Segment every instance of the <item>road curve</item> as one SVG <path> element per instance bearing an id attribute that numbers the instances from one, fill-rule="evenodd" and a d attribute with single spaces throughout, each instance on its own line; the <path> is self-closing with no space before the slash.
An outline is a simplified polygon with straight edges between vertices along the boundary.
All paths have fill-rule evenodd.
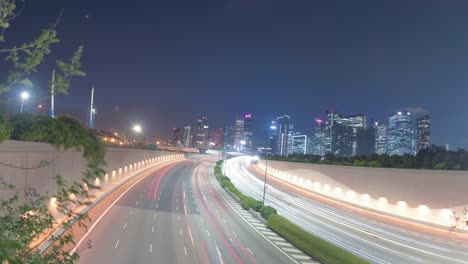
<path id="1" fill-rule="evenodd" d="M 213 162 L 193 159 L 183 163 L 168 165 L 149 175 L 129 189 L 110 209 L 93 228 L 85 239 L 91 241 L 90 245 L 84 244 L 77 249 L 80 254 L 79 263 L 237 263 L 294 263 L 291 259 L 276 248 L 236 214 L 234 210 L 218 193 L 223 190 L 214 181 L 210 173 L 213 169 Z"/>
<path id="2" fill-rule="evenodd" d="M 292 189 L 286 188 L 280 183 L 271 180 L 267 189 L 266 204 L 275 207 L 279 213 L 309 232 L 322 238 L 374 263 L 468 263 L 468 245 L 446 239 L 435 238 L 423 235 L 385 224 L 353 214 L 352 210 L 347 211 L 332 207 L 302 195 L 300 191 L 296 192 Z M 230 179 L 243 193 L 261 200 L 263 193 L 263 175 L 255 175 L 247 169 L 250 159 L 245 157 L 232 158 L 226 162 L 225 172 Z"/>

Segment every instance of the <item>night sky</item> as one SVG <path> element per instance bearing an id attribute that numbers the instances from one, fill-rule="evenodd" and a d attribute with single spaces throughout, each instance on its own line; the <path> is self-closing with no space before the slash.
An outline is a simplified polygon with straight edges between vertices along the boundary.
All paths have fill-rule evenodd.
<path id="1" fill-rule="evenodd" d="M 56 103 L 61 112 L 72 113 L 84 121 L 87 112 L 91 85 L 96 87 L 97 128 L 130 129 L 132 122 L 142 123 L 147 137 L 168 136 L 172 128 L 193 125 L 197 114 L 207 115 L 213 128 L 227 125 L 232 122 L 236 114 L 251 113 L 255 116 L 255 133 L 260 145 L 265 138 L 267 128 L 274 117 L 284 114 L 290 115 L 297 129 L 307 132 L 312 130 L 314 117 L 323 116 L 326 109 L 333 108 L 344 114 L 365 113 L 375 121 L 386 121 L 390 114 L 399 110 L 411 110 L 416 117 L 426 112 L 431 115 L 433 143 L 468 148 L 468 0 L 399 0 L 383 1 L 285 0 L 281 1 L 267 0 L 168 1 L 148 0 L 119 1 L 115 0 L 27 0 L 24 12 L 16 19 L 6 36 L 9 44 L 29 39 L 38 34 L 40 29 L 53 23 L 63 7 L 64 13 L 58 29 L 61 42 L 32 78 L 36 87 L 35 94 L 45 93 L 50 70 L 56 58 L 66 59 L 80 43 L 85 46 L 83 64 L 87 77 L 73 81 L 70 96 L 58 96 Z"/>

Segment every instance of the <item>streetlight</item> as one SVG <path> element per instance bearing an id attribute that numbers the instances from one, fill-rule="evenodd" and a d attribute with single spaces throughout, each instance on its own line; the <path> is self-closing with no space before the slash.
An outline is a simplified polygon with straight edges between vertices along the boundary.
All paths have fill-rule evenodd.
<path id="1" fill-rule="evenodd" d="M 135 133 L 139 133 L 138 134 L 142 132 L 142 127 L 139 125 L 135 125 L 133 126 L 133 130 Z"/>
<path id="2" fill-rule="evenodd" d="M 20 114 L 22 113 L 24 104 L 24 100 L 27 100 L 29 97 L 29 93 L 25 91 L 23 91 L 20 96 L 21 98 L 21 103 Z"/>

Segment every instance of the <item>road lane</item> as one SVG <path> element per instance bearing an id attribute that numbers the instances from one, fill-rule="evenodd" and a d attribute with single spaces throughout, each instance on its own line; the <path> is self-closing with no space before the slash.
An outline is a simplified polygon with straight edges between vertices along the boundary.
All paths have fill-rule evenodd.
<path id="1" fill-rule="evenodd" d="M 236 215 L 231 207 L 217 193 L 222 190 L 210 173 L 213 169 L 213 162 L 195 159 L 179 164 L 167 166 L 153 173 L 142 180 L 121 197 L 86 238 L 92 241 L 90 249 L 85 242 L 79 247 L 80 263 L 292 263 L 290 259 L 252 229 L 246 222 Z"/>
<path id="2" fill-rule="evenodd" d="M 308 231 L 375 263 L 468 263 L 467 246 L 453 243 L 446 243 L 442 241 L 421 237 L 417 234 L 395 231 L 391 226 L 383 225 L 355 215 L 351 212 L 345 211 L 330 207 L 291 191 L 285 192 L 281 186 L 277 186 L 271 180 L 267 191 L 266 202 L 279 210 L 277 211 Z M 261 199 L 263 194 L 263 181 L 251 174 L 244 166 L 244 158 L 235 158 L 228 161 L 226 169 L 228 175 L 236 186 L 243 192 L 257 199 Z"/>

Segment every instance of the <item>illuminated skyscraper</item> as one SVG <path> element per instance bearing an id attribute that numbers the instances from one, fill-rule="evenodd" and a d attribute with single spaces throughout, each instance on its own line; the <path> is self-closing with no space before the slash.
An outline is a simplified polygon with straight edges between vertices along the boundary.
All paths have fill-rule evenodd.
<path id="1" fill-rule="evenodd" d="M 219 128 L 210 131 L 210 141 L 209 139 L 210 144 L 209 144 L 211 149 L 219 149 L 223 148 L 224 144 L 224 130 L 223 128 Z"/>
<path id="2" fill-rule="evenodd" d="M 325 151 L 325 142 L 326 124 L 325 120 L 324 120 L 320 118 L 316 118 L 315 121 L 315 125 L 313 137 L 312 139 L 311 154 L 316 155 L 324 156 L 326 152 Z"/>
<path id="3" fill-rule="evenodd" d="M 244 138 L 245 142 L 244 149 L 245 151 L 249 152 L 253 151 L 253 127 L 252 129 L 253 122 L 253 118 L 251 114 L 247 114 L 245 115 L 244 116 Z"/>
<path id="4" fill-rule="evenodd" d="M 287 156 L 288 152 L 288 137 L 292 129 L 292 125 L 290 123 L 290 116 L 284 115 L 282 116 L 277 118 L 276 122 L 277 130 L 277 154 L 281 156 Z"/>
<path id="5" fill-rule="evenodd" d="M 357 134 L 357 129 L 361 126 L 362 122 L 361 118 L 357 117 L 361 115 L 346 117 L 344 117 L 337 113 L 333 110 L 327 110 L 327 121 L 325 135 L 325 153 L 331 153 L 337 156 L 352 156 L 353 154 L 354 146 L 358 144 L 356 144 L 356 136 L 354 132 L 355 128 Z"/>
<path id="6" fill-rule="evenodd" d="M 293 133 L 291 136 L 292 140 L 291 141 L 291 152 L 293 152 L 289 154 L 298 154 L 303 155 L 307 154 L 308 143 L 308 139 L 307 135 L 304 135 L 300 133 Z"/>
<path id="7" fill-rule="evenodd" d="M 377 121 L 374 125 L 375 133 L 375 153 L 380 155 L 382 154 L 386 154 L 387 152 L 387 125 L 383 123 L 377 123 Z"/>
<path id="8" fill-rule="evenodd" d="M 243 151 L 246 143 L 244 137 L 244 120 L 242 117 L 238 116 L 237 116 L 235 120 L 234 129 L 234 149 L 238 151 Z"/>
<path id="9" fill-rule="evenodd" d="M 271 153 L 275 155 L 279 154 L 278 153 L 278 136 L 277 125 L 276 120 L 273 120 L 269 128 L 268 137 L 268 144 L 271 150 Z"/>
<path id="10" fill-rule="evenodd" d="M 185 147 L 190 147 L 191 145 L 191 127 L 189 126 L 185 126 L 184 129 L 184 131 L 181 142 L 184 146 Z"/>
<path id="11" fill-rule="evenodd" d="M 194 133 L 193 142 L 193 147 L 203 149 L 207 148 L 208 139 L 209 135 L 209 129 L 208 120 L 206 116 L 200 116 L 197 120 Z"/>
<path id="12" fill-rule="evenodd" d="M 178 147 L 181 142 L 181 133 L 180 128 L 173 128 L 173 133 L 171 145 L 175 147 Z"/>
<path id="13" fill-rule="evenodd" d="M 427 115 L 416 119 L 417 125 L 417 152 L 418 152 L 423 149 L 429 148 L 431 144 L 430 135 L 430 119 L 429 115 Z"/>
<path id="14" fill-rule="evenodd" d="M 387 155 L 394 155 L 413 154 L 412 149 L 412 140 L 413 136 L 412 129 L 412 115 L 408 112 L 403 113 L 399 111 L 396 115 L 390 116 L 387 134 Z"/>

